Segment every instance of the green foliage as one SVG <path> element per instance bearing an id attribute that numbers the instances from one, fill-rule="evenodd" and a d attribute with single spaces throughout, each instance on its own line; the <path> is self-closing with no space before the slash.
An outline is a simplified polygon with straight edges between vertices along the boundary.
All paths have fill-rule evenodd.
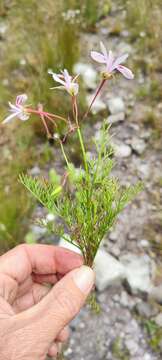
<path id="1" fill-rule="evenodd" d="M 0 254 L 7 250 L 25 240 L 24 237 L 28 229 L 28 225 L 27 221 L 33 209 L 33 201 L 31 202 L 26 191 L 17 180 L 19 173 L 25 171 L 32 166 L 35 156 L 33 149 L 35 149 L 36 142 L 35 142 L 32 128 L 28 122 L 22 127 L 15 128 L 17 127 L 12 126 L 11 130 L 1 127 L 0 130 L 0 137 L 3 145 L 1 151 L 0 165 L 1 169 L 0 190 Z"/>
<path id="2" fill-rule="evenodd" d="M 83 14 L 86 21 L 87 26 L 90 28 L 93 26 L 95 26 L 98 19 L 98 1 L 96 0 L 85 0 L 84 3 L 84 12 Z"/>
<path id="3" fill-rule="evenodd" d="M 114 341 L 112 345 L 112 349 L 113 357 L 114 355 L 115 359 L 120 360 L 128 360 L 130 359 L 130 355 L 128 350 L 124 345 L 123 347 L 122 340 L 120 337 L 117 337 Z"/>
<path id="4" fill-rule="evenodd" d="M 86 172 L 84 169 L 77 170 L 73 165 L 68 163 L 67 169 L 69 186 L 65 187 L 62 192 L 61 184 L 56 187 L 52 184 L 48 183 L 43 180 L 35 179 L 24 174 L 20 178 L 21 181 L 32 194 L 49 210 L 61 218 L 68 231 L 70 238 L 64 238 L 80 248 L 86 264 L 92 266 L 96 254 L 100 244 L 104 236 L 113 225 L 118 215 L 124 208 L 137 194 L 142 188 L 141 183 L 125 188 L 121 187 L 118 180 L 110 174 L 114 164 L 112 157 L 112 147 L 107 143 L 109 138 L 108 130 L 104 124 L 101 131 L 101 135 L 99 140 L 95 142 L 96 154 L 91 160 L 86 154 L 86 160 L 88 168 Z M 58 231 L 57 224 L 54 224 L 52 231 Z M 71 187 L 72 191 L 68 191 Z M 62 226 L 61 233 L 62 235 Z"/>
<path id="5" fill-rule="evenodd" d="M 101 18 L 107 15 L 108 15 L 109 12 L 111 8 L 111 1 L 109 0 L 101 0 L 100 2 L 97 0 L 83 0 L 85 1 L 81 1 L 81 12 L 83 20 L 82 22 L 82 26 L 87 29 L 91 31 L 91 30 L 95 30 L 96 24 L 99 20 Z"/>
<path id="6" fill-rule="evenodd" d="M 155 51 L 157 57 L 157 50 L 161 58 L 161 48 L 160 46 L 162 37 L 161 26 L 161 18 L 162 4 L 161 0 L 139 0 L 133 1 L 129 0 L 125 0 L 124 3 L 126 10 L 126 16 L 127 24 L 130 30 L 132 40 L 134 41 L 136 40 L 138 45 L 138 49 L 142 55 L 144 50 L 149 52 L 151 51 Z"/>
<path id="7" fill-rule="evenodd" d="M 18 178 L 20 178 L 20 182 L 34 195 L 37 200 L 51 212 L 57 212 L 55 201 L 55 200 L 57 196 L 60 192 L 60 187 L 59 185 L 57 189 L 54 185 L 49 183 L 44 179 L 42 178 L 41 180 L 36 178 L 31 178 L 33 177 L 23 174 Z"/>
<path id="8" fill-rule="evenodd" d="M 99 315 L 101 312 L 101 307 L 99 303 L 98 303 L 96 298 L 96 294 L 93 292 L 88 298 L 87 302 L 90 307 L 92 311 L 95 315 Z"/>
<path id="9" fill-rule="evenodd" d="M 49 179 L 51 183 L 52 183 L 54 187 L 56 187 L 60 185 L 60 180 L 61 180 L 60 176 L 56 173 L 55 169 L 51 168 L 53 169 L 50 169 L 49 174 Z"/>
<path id="10" fill-rule="evenodd" d="M 153 350 L 154 351 L 159 352 L 161 349 L 161 345 L 160 347 L 162 340 L 162 327 L 160 327 L 152 320 L 145 320 L 144 323 L 144 327 L 147 332 L 148 336 L 149 334 L 149 338 L 148 342 L 150 346 Z"/>

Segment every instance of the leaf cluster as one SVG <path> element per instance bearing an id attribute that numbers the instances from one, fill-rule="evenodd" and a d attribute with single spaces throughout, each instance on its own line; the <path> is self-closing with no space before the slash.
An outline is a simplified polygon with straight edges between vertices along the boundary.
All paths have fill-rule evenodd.
<path id="1" fill-rule="evenodd" d="M 21 176 L 20 180 L 35 197 L 51 212 L 55 213 L 63 222 L 68 230 L 70 237 L 65 239 L 81 249 L 86 265 L 92 266 L 96 254 L 102 240 L 105 235 L 113 225 L 118 215 L 124 208 L 138 193 L 142 188 L 142 183 L 137 183 L 136 185 L 125 188 L 120 185 L 119 180 L 112 175 L 112 170 L 114 166 L 114 162 L 112 156 L 112 150 L 109 137 L 109 129 L 103 124 L 99 140 L 95 141 L 95 153 L 91 159 L 86 153 L 86 159 L 88 166 L 88 171 L 81 169 L 76 169 L 72 164 L 68 164 L 67 173 L 68 171 L 68 185 L 63 188 L 59 185 L 57 187 L 52 184 L 40 183 L 40 179 L 34 179 L 26 175 Z M 57 224 L 55 224 L 52 231 L 55 231 Z"/>

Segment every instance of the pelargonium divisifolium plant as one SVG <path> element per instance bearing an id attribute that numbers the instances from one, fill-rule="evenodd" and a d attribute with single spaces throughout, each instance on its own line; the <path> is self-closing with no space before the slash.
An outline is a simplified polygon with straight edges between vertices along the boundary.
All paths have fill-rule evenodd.
<path id="1" fill-rule="evenodd" d="M 97 97 L 100 93 L 103 87 L 114 76 L 117 71 L 121 73 L 127 79 L 131 80 L 134 76 L 131 70 L 121 64 L 127 59 L 128 53 L 115 58 L 110 50 L 108 53 L 102 41 L 100 44 L 101 52 L 91 51 L 91 58 L 105 67 L 101 74 L 101 81 L 97 89 L 90 105 L 84 116 L 80 119 L 78 106 L 79 84 L 79 75 L 74 77 L 70 75 L 66 69 L 59 74 L 55 74 L 51 69 L 48 74 L 60 85 L 52 89 L 65 90 L 69 95 L 72 107 L 72 116 L 67 115 L 68 118 L 45 111 L 40 103 L 35 110 L 27 105 L 28 96 L 24 94 L 17 96 L 15 105 L 9 102 L 11 114 L 5 119 L 3 123 L 7 123 L 16 118 L 26 122 L 33 114 L 37 115 L 44 125 L 48 138 L 55 138 L 59 142 L 62 153 L 66 163 L 64 175 L 60 181 L 56 175 L 56 181 L 50 183 L 49 181 L 31 177 L 25 174 L 20 175 L 20 181 L 49 212 L 54 214 L 55 218 L 54 222 L 48 222 L 44 219 L 40 219 L 39 222 L 42 226 L 46 226 L 48 230 L 60 236 L 80 249 L 86 265 L 93 266 L 94 259 L 104 236 L 112 227 L 118 215 L 129 202 L 135 197 L 142 187 L 141 183 L 131 186 L 125 188 L 121 186 L 118 179 L 112 176 L 111 172 L 114 166 L 109 136 L 109 128 L 104 121 L 101 130 L 101 135 L 99 140 L 94 140 L 95 146 L 95 155 L 90 157 L 85 148 L 84 141 L 81 130 L 81 125 L 85 122 L 92 107 Z M 83 160 L 83 165 L 78 171 L 70 161 L 68 155 L 65 151 L 64 144 L 65 140 L 75 132 L 77 133 Z M 62 139 L 57 132 L 58 122 L 64 122 L 67 130 Z M 53 124 L 56 131 L 53 136 L 49 128 L 49 121 Z"/>

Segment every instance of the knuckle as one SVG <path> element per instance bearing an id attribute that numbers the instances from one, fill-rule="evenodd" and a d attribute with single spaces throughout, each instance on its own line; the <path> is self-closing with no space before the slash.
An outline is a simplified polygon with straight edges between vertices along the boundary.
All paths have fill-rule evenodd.
<path id="1" fill-rule="evenodd" d="M 28 245 L 24 243 L 22 244 L 18 244 L 20 245 L 15 246 L 15 250 L 17 250 L 21 252 L 22 251 L 26 251 Z"/>

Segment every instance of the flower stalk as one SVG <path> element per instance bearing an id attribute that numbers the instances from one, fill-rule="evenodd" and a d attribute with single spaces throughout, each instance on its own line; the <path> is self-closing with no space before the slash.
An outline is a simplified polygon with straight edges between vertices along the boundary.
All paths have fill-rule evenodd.
<path id="1" fill-rule="evenodd" d="M 96 92 L 87 110 L 83 117 L 83 120 L 87 117 L 97 97 L 101 91 L 106 81 L 106 79 L 102 79 L 102 80 L 96 91 Z"/>

